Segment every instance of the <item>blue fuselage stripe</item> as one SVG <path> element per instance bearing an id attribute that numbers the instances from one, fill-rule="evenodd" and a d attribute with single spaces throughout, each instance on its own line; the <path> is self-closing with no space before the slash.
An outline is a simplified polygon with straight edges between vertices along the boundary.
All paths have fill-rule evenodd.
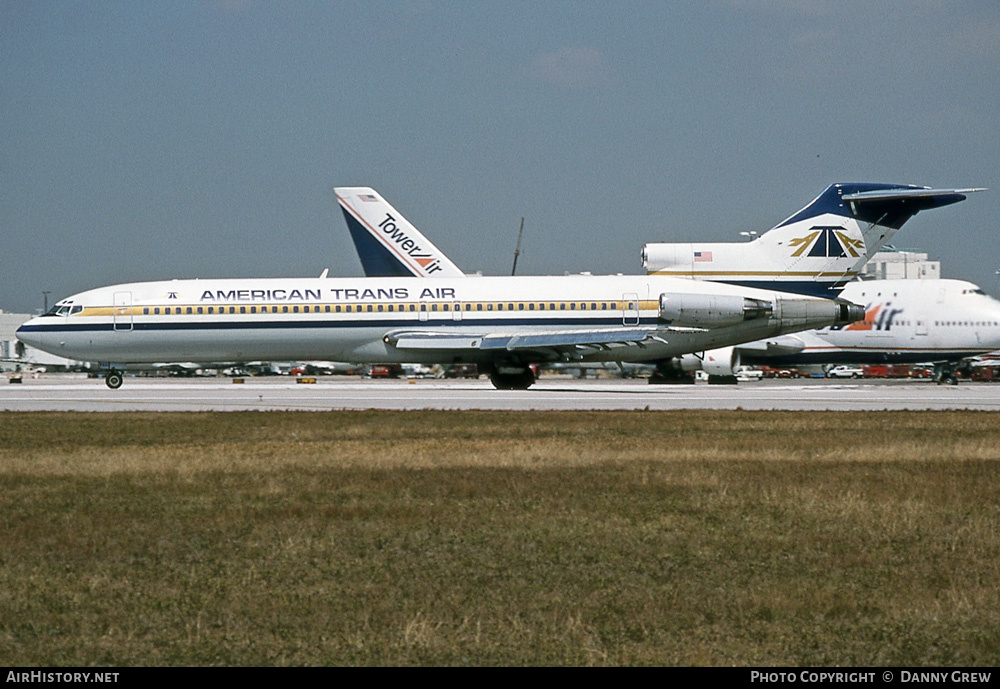
<path id="1" fill-rule="evenodd" d="M 263 330 L 306 328 L 310 329 L 393 328 L 409 328 L 434 329 L 457 327 L 470 328 L 495 328 L 525 326 L 576 327 L 622 327 L 622 316 L 618 315 L 604 318 L 550 318 L 482 319 L 471 317 L 460 320 L 437 318 L 422 321 L 414 319 L 314 320 L 165 322 L 143 322 L 138 318 L 130 325 L 126 322 L 118 322 L 117 330 L 152 331 Z M 115 323 L 89 323 L 26 325 L 19 328 L 19 332 L 53 333 L 62 332 L 100 332 L 116 330 Z M 655 318 L 640 318 L 638 325 L 655 326 L 659 321 Z"/>

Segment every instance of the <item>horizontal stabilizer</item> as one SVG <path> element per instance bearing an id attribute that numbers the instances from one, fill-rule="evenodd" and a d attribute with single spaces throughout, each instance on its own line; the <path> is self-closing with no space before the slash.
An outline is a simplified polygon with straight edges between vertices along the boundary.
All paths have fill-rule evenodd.
<path id="1" fill-rule="evenodd" d="M 892 226 L 900 225 L 908 218 L 920 211 L 946 206 L 965 200 L 967 194 L 986 190 L 982 188 L 952 189 L 909 188 L 889 188 L 880 190 L 862 191 L 843 194 L 842 199 L 848 203 L 853 214 L 861 220 L 883 224 L 886 218 L 899 218 L 888 224 Z"/>
<path id="2" fill-rule="evenodd" d="M 966 194 L 985 190 L 981 188 L 955 189 L 936 189 L 911 185 L 871 183 L 838 183 L 830 186 L 810 204 L 777 226 L 778 228 L 809 220 L 825 214 L 838 215 L 897 230 L 909 219 L 922 210 L 942 207 L 967 199 Z M 878 248 L 868 246 L 869 250 Z"/>
<path id="3" fill-rule="evenodd" d="M 890 189 L 844 194 L 842 198 L 848 201 L 858 201 L 863 202 L 885 200 L 902 200 L 916 198 L 939 198 L 950 203 L 957 202 L 965 199 L 965 194 L 973 193 L 988 190 L 984 188 L 952 189 L 910 188 Z"/>

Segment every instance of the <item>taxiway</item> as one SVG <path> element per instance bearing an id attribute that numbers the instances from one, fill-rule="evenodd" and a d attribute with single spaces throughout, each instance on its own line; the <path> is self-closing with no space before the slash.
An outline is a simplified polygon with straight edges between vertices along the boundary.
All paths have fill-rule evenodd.
<path id="1" fill-rule="evenodd" d="M 820 379 L 765 380 L 730 386 L 707 385 L 651 386 L 644 380 L 579 380 L 566 377 L 543 377 L 528 391 L 496 391 L 487 380 L 373 380 L 341 376 L 319 377 L 314 384 L 302 384 L 289 377 L 247 378 L 241 385 L 225 378 L 158 378 L 128 377 L 120 390 L 109 390 L 101 379 L 48 375 L 35 379 L 26 376 L 21 384 L 0 383 L 0 411 L 69 411 L 92 412 L 139 411 L 194 411 L 390 409 L 395 410 L 641 410 L 710 409 L 848 411 L 903 410 L 1000 410 L 1000 386 L 969 381 L 953 387 L 915 380 L 865 380 L 840 382 Z"/>

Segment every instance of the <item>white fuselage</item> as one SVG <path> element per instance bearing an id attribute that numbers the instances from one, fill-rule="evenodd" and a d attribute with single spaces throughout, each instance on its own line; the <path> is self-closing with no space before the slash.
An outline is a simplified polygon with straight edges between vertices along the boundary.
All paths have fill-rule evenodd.
<path id="1" fill-rule="evenodd" d="M 652 276 L 562 276 L 554 277 L 408 278 L 312 278 L 179 280 L 116 285 L 84 292 L 60 301 L 50 313 L 27 321 L 17 334 L 26 343 L 61 356 L 118 367 L 151 362 L 239 362 L 263 360 L 331 360 L 364 363 L 430 363 L 563 360 L 646 361 L 832 324 L 845 317 L 844 303 L 707 282 Z M 731 325 L 676 328 L 660 319 L 659 298 L 661 294 L 737 295 L 773 304 L 772 313 Z M 578 333 L 579 345 L 516 349 L 516 338 L 541 333 Z M 457 340 L 495 334 L 514 336 L 507 350 L 475 350 Z M 401 332 L 434 338 L 428 346 L 401 350 L 392 335 Z M 615 343 L 606 333 L 645 328 L 651 333 L 643 342 Z M 455 347 L 435 344 L 445 336 L 457 336 Z"/>
<path id="2" fill-rule="evenodd" d="M 865 306 L 866 316 L 863 321 L 808 331 L 794 336 L 805 345 L 801 352 L 780 356 L 757 356 L 750 352 L 744 354 L 743 362 L 785 365 L 832 364 L 927 363 L 958 360 L 1000 349 L 1000 302 L 986 295 L 974 283 L 958 280 L 941 279 L 937 280 L 880 280 L 849 283 L 842 292 L 842 298 Z"/>

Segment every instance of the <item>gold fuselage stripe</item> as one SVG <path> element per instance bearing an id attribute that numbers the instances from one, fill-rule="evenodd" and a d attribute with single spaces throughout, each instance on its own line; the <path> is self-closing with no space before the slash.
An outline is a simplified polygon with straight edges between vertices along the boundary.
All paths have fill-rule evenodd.
<path id="1" fill-rule="evenodd" d="M 87 307 L 72 316 L 130 316 L 134 317 L 153 316 L 286 315 L 331 315 L 351 313 L 452 313 L 459 311 L 464 314 L 504 313 L 603 312 L 633 313 L 637 311 L 656 311 L 660 304 L 655 300 L 641 300 L 637 302 L 581 300 L 505 301 L 369 302 L 251 304 L 197 305 L 146 306 L 142 305 Z"/>

